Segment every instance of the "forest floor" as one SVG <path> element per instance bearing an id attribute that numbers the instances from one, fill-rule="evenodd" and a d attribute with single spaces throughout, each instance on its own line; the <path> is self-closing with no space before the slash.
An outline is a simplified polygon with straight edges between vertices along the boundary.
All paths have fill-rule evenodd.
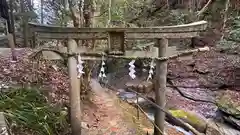
<path id="1" fill-rule="evenodd" d="M 224 54 L 213 51 L 209 52 L 203 53 L 197 53 L 192 60 L 183 61 L 178 59 L 170 61 L 168 67 L 168 75 L 177 86 L 182 86 L 181 90 L 189 95 L 193 96 L 196 98 L 203 98 L 209 100 L 216 97 L 216 95 L 224 91 L 229 90 L 234 99 L 240 101 L 240 95 L 238 82 L 240 60 L 239 56 L 229 55 Z M 26 56 L 32 52 L 30 49 L 17 49 L 18 61 L 14 62 L 10 60 L 11 56 L 10 52 L 0 51 L 0 82 L 10 85 L 21 84 L 29 84 L 29 83 L 43 86 L 45 88 L 49 88 L 53 102 L 68 102 L 68 94 L 69 86 L 68 82 L 67 69 L 61 67 L 53 62 L 40 62 L 39 66 L 36 70 L 35 63 L 31 62 Z M 126 123 L 122 121 L 122 117 L 126 115 L 120 113 L 121 109 L 114 104 L 115 98 L 108 98 L 111 92 L 104 90 L 105 92 L 99 91 L 102 87 L 95 83 L 93 86 L 93 91 L 95 96 L 92 97 L 92 102 L 95 107 L 85 106 L 83 115 L 85 116 L 89 115 L 89 117 L 84 117 L 88 128 L 97 129 L 94 131 L 106 130 L 104 131 L 123 129 L 119 132 L 124 135 L 128 132 L 137 132 L 131 129 L 127 130 L 126 126 L 130 127 L 128 122 Z M 194 111 L 207 117 L 212 117 L 212 116 L 216 110 L 216 106 L 199 102 L 194 102 L 182 97 L 174 90 L 169 87 L 168 98 L 168 105 L 184 109 Z M 122 77 L 115 77 L 115 81 L 111 85 L 119 86 L 117 85 L 123 84 L 128 81 L 122 74 Z M 173 130 L 169 130 L 170 135 L 176 135 L 170 132 L 176 132 Z M 140 128 L 145 130 L 145 126 Z M 107 134 L 111 135 L 109 132 Z"/>

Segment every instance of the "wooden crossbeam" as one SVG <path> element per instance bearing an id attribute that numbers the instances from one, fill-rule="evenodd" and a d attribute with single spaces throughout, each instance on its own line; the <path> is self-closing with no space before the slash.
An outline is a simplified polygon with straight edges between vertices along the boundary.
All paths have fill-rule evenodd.
<path id="1" fill-rule="evenodd" d="M 145 39 L 166 38 L 188 38 L 195 37 L 199 34 L 197 33 L 203 31 L 207 28 L 207 22 L 205 21 L 201 21 L 197 22 L 188 24 L 172 26 L 153 27 L 137 28 L 81 28 L 67 27 L 63 27 L 44 25 L 37 24 L 33 23 L 29 23 L 30 31 L 34 35 L 38 38 L 43 39 L 78 39 L 82 40 L 89 39 L 108 39 L 109 37 L 109 33 L 125 33 L 126 39 Z"/>
<path id="2" fill-rule="evenodd" d="M 101 56 L 105 56 L 106 60 L 107 58 L 122 59 L 155 59 L 160 61 L 164 61 L 170 59 L 176 58 L 182 56 L 188 56 L 196 52 L 202 52 L 209 51 L 209 47 L 205 47 L 203 48 L 196 49 L 190 50 L 182 51 L 175 53 L 171 52 L 167 52 L 170 54 L 165 54 L 167 55 L 163 57 L 159 57 L 155 54 L 144 53 L 143 51 L 137 51 L 139 52 L 137 53 L 142 52 L 140 57 L 137 55 L 126 55 L 129 53 L 125 53 L 127 54 L 123 56 L 110 55 L 100 52 L 94 52 L 74 51 L 73 55 L 77 55 L 80 54 L 83 60 L 102 60 Z M 63 59 L 62 56 L 60 56 L 64 54 L 64 57 L 67 57 L 67 55 L 71 55 L 65 51 L 61 51 L 50 49 L 45 48 L 38 51 L 29 56 L 31 59 L 36 57 L 36 56 L 40 54 L 41 56 L 42 54 L 45 59 L 52 60 Z M 59 55 L 60 53 L 61 55 Z"/>
<path id="3" fill-rule="evenodd" d="M 101 33 L 82 33 L 84 32 L 78 33 L 59 33 L 53 32 L 49 33 L 43 32 L 37 32 L 36 34 L 36 38 L 43 39 L 70 39 L 68 38 L 74 39 L 85 40 L 94 39 L 99 40 L 108 39 L 108 34 L 107 32 Z M 174 39 L 175 38 L 190 38 L 198 36 L 198 32 L 179 32 L 177 33 L 126 33 L 126 39 L 147 39 L 164 38 L 170 38 Z"/>
<path id="4" fill-rule="evenodd" d="M 38 32 L 47 32 L 65 33 L 77 33 L 81 32 L 92 33 L 115 32 L 121 32 L 125 31 L 127 33 L 146 33 L 150 32 L 155 33 L 168 33 L 187 32 L 195 32 L 204 31 L 207 27 L 207 22 L 205 21 L 198 21 L 200 22 L 196 22 L 188 24 L 171 26 L 150 27 L 138 28 L 80 28 L 68 27 L 64 27 L 45 25 L 33 23 L 29 23 L 29 26 L 31 30 Z"/>
<path id="5" fill-rule="evenodd" d="M 172 26 L 153 27 L 137 28 L 83 28 L 65 27 L 53 26 L 36 24 L 34 23 L 29 23 L 29 29 L 31 33 L 30 36 L 32 40 L 32 42 L 33 48 L 36 44 L 37 39 L 46 39 L 44 40 L 53 39 L 68 39 L 89 40 L 93 39 L 96 40 L 108 40 L 108 47 L 109 51 L 120 51 L 123 55 L 125 52 L 125 47 L 127 48 L 125 43 L 126 39 L 130 40 L 137 39 L 160 39 L 164 38 L 168 39 L 177 38 L 190 38 L 198 36 L 199 32 L 203 31 L 205 30 L 207 26 L 207 22 L 205 21 L 201 21 L 197 22 L 188 24 Z"/>

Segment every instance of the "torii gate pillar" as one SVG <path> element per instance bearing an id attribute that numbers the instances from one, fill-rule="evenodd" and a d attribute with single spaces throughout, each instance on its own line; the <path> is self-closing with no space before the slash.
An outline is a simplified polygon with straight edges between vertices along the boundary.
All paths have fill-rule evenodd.
<path id="1" fill-rule="evenodd" d="M 156 73 L 154 86 L 155 92 L 155 99 L 157 104 L 163 108 L 165 108 L 166 102 L 166 88 L 167 70 L 167 61 L 157 61 L 156 66 Z M 157 42 L 156 46 L 158 46 L 158 56 L 161 57 L 166 57 L 167 53 L 168 43 L 168 39 L 158 39 Z M 157 109 L 155 115 L 155 123 L 159 128 L 161 130 L 165 130 L 164 129 L 165 117 L 165 113 L 163 112 L 159 109 Z M 155 127 L 154 130 L 154 135 L 159 135 L 163 133 L 165 132 L 163 131 L 162 132 L 162 133 Z"/>

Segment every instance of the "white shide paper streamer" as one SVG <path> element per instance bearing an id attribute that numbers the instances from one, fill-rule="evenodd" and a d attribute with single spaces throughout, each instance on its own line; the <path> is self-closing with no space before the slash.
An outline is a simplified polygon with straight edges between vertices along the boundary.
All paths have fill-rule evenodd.
<path id="1" fill-rule="evenodd" d="M 104 57 L 102 57 L 101 67 L 99 75 L 99 78 L 106 78 L 106 76 L 104 66 L 105 66 Z"/>
<path id="2" fill-rule="evenodd" d="M 78 56 L 78 62 L 77 66 L 78 74 L 78 78 L 80 78 L 83 73 L 84 75 L 83 67 L 83 63 L 85 62 L 81 60 L 81 56 L 79 54 Z"/>
<path id="3" fill-rule="evenodd" d="M 155 64 L 154 66 L 154 60 L 152 60 L 150 65 L 149 74 L 147 80 L 148 82 L 151 78 L 152 79 L 154 71 L 153 72 L 154 68 Z"/>
<path id="4" fill-rule="evenodd" d="M 135 60 L 132 60 L 129 64 L 130 68 L 129 66 L 129 76 L 133 79 L 137 78 L 136 77 L 135 72 L 136 72 L 134 68 L 135 68 L 135 64 L 134 66 Z"/>

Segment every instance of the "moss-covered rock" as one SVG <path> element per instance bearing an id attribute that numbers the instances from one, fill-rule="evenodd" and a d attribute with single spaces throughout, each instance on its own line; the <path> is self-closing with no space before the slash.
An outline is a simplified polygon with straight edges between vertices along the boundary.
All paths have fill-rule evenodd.
<path id="1" fill-rule="evenodd" d="M 170 113 L 174 116 L 181 119 L 185 122 L 189 124 L 199 131 L 200 132 L 205 133 L 207 126 L 207 120 L 202 116 L 200 116 L 200 115 L 193 112 L 181 110 L 170 110 Z"/>
<path id="2" fill-rule="evenodd" d="M 238 98 L 235 98 L 235 96 L 233 92 L 229 91 L 226 91 L 220 95 L 217 101 L 217 103 L 218 109 L 228 115 L 230 115 L 238 119 L 240 119 L 240 101 L 239 103 Z"/>

